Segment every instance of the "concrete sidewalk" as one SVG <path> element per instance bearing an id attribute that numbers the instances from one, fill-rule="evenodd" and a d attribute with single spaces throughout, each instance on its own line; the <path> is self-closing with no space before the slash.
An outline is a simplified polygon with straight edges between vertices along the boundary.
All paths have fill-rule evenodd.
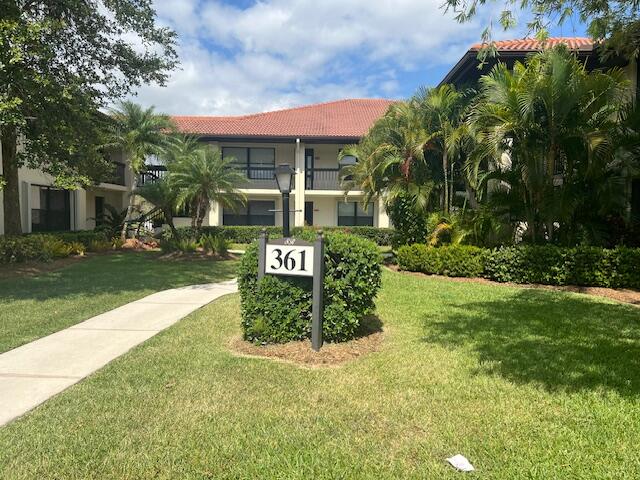
<path id="1" fill-rule="evenodd" d="M 199 285 L 161 291 L 115 309 L 0 355 L 0 426 L 21 415 L 104 366 L 108 363 L 204 305 L 221 296 L 237 291 L 237 283 L 233 280 L 214 284 Z"/>

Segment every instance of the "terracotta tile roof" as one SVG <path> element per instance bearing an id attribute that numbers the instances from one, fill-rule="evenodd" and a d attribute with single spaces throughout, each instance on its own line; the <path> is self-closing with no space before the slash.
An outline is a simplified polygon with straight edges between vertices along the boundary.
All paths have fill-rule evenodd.
<path id="1" fill-rule="evenodd" d="M 180 132 L 221 137 L 272 137 L 355 138 L 363 136 L 378 118 L 382 116 L 394 101 L 383 99 L 346 99 L 342 100 L 269 112 L 239 116 L 172 116 Z"/>
<path id="2" fill-rule="evenodd" d="M 535 39 L 529 38 L 511 40 L 495 41 L 494 43 L 498 51 L 519 51 L 524 52 L 537 51 L 555 46 L 559 44 L 566 44 L 571 50 L 577 50 L 590 51 L 594 49 L 595 44 L 592 39 L 583 37 L 556 37 L 549 38 L 544 42 Z M 478 43 L 470 47 L 470 51 L 477 51 L 481 49 L 484 44 Z"/>

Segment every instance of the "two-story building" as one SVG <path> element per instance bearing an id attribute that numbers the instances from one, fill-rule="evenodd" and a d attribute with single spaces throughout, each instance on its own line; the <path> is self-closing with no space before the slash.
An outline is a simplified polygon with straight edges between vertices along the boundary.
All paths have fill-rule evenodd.
<path id="1" fill-rule="evenodd" d="M 192 134 L 221 151 L 224 157 L 232 158 L 235 166 L 245 174 L 246 180 L 243 190 L 248 199 L 247 205 L 236 211 L 225 210 L 218 205 L 213 205 L 205 221 L 205 225 L 280 225 L 281 197 L 273 178 L 276 165 L 288 164 L 296 170 L 292 202 L 291 224 L 297 226 L 310 225 L 321 226 L 354 225 L 389 226 L 389 220 L 380 200 L 363 210 L 361 203 L 362 192 L 352 191 L 345 195 L 339 184 L 339 152 L 345 145 L 356 143 L 387 110 L 392 101 L 381 99 L 349 99 L 257 114 L 237 116 L 173 116 L 180 132 Z M 24 232 L 92 229 L 107 203 L 121 210 L 126 207 L 131 190 L 130 170 L 126 168 L 125 159 L 118 159 L 115 177 L 110 183 L 101 183 L 86 189 L 66 190 L 55 188 L 53 178 L 41 172 L 25 168 L 20 169 L 20 210 Z M 482 45 L 472 45 L 440 83 L 452 83 L 458 86 L 472 85 L 498 61 L 511 65 L 517 60 L 523 61 L 527 55 L 558 43 L 567 44 L 586 65 L 588 69 L 618 66 L 626 72 L 634 92 L 639 90 L 637 60 L 610 59 L 605 64 L 599 60 L 595 44 L 588 38 L 551 38 L 545 44 L 532 39 L 507 40 L 496 43 L 499 56 L 478 69 L 477 54 Z M 630 213 L 640 216 L 640 178 L 630 179 Z M 161 168 L 152 166 L 142 181 L 163 173 Z M 0 235 L 4 227 L 2 193 L 0 189 Z M 177 223 L 188 224 L 188 218 L 179 219 Z"/>
<path id="2" fill-rule="evenodd" d="M 247 178 L 242 190 L 247 196 L 247 204 L 236 212 L 213 205 L 206 220 L 207 225 L 281 225 L 281 197 L 273 175 L 277 165 L 288 164 L 295 170 L 295 185 L 291 195 L 291 224 L 297 226 L 312 225 L 317 226 L 362 225 L 389 227 L 389 221 L 381 201 L 362 209 L 362 192 L 352 191 L 347 194 L 339 186 L 339 152 L 345 145 L 356 143 L 387 110 L 392 101 L 380 99 L 349 99 L 257 114 L 238 116 L 174 116 L 173 120 L 181 132 L 196 135 L 204 142 L 221 151 L 223 157 L 232 159 L 234 164 Z"/>
<path id="3" fill-rule="evenodd" d="M 565 44 L 585 66 L 587 70 L 618 68 L 622 70 L 629 83 L 630 92 L 636 99 L 640 97 L 640 64 L 637 57 L 630 60 L 610 55 L 604 62 L 598 51 L 598 44 L 589 38 L 579 37 L 557 37 L 548 39 L 544 42 L 530 38 L 496 41 L 494 45 L 497 53 L 497 57 L 489 57 L 483 65 L 479 66 L 478 55 L 483 45 L 479 44 L 472 45 L 469 49 L 443 78 L 439 85 L 452 84 L 459 88 L 476 86 L 481 76 L 485 75 L 494 67 L 497 62 L 501 62 L 511 69 L 516 62 L 524 62 L 529 55 L 560 44 Z M 628 177 L 626 187 L 629 200 L 627 213 L 631 218 L 640 219 L 640 176 L 636 175 Z M 555 181 L 561 182 L 562 171 L 558 169 Z M 508 155 L 504 154 L 503 161 L 509 162 Z"/>
<path id="4" fill-rule="evenodd" d="M 93 229 L 105 213 L 105 205 L 109 204 L 120 210 L 126 208 L 131 190 L 132 181 L 130 169 L 126 168 L 125 158 L 116 158 L 114 162 L 114 171 L 113 178 L 89 187 L 72 190 L 61 189 L 55 186 L 54 178 L 40 170 L 36 170 L 25 167 L 20 168 L 18 174 L 19 182 L 20 213 L 23 233 L 55 231 L 88 230 Z M 0 235 L 4 233 L 4 216 L 3 193 L 0 189 Z M 1 151 L 0 153 L 0 175 L 2 171 Z"/>

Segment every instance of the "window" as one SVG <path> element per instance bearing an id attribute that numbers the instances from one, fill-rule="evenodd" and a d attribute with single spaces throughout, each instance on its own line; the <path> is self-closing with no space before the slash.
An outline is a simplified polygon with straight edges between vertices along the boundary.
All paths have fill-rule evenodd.
<path id="1" fill-rule="evenodd" d="M 222 150 L 222 155 L 224 159 L 232 159 L 234 163 L 244 166 L 248 165 L 248 150 L 250 150 L 246 148 L 228 147 L 224 147 Z"/>
<path id="2" fill-rule="evenodd" d="M 274 174 L 275 160 L 275 148 L 265 148 L 253 147 L 249 148 L 241 147 L 222 147 L 222 154 L 223 158 L 234 158 L 233 162 L 241 169 L 246 169 L 248 178 L 262 180 L 271 180 Z"/>
<path id="3" fill-rule="evenodd" d="M 31 185 L 32 227 L 32 232 L 55 231 L 66 231 L 70 230 L 71 218 L 70 199 L 70 195 L 69 191 L 52 187 L 45 186 Z"/>
<path id="4" fill-rule="evenodd" d="M 338 202 L 338 226 L 373 226 L 373 205 L 370 203 L 365 211 L 359 202 Z"/>
<path id="5" fill-rule="evenodd" d="M 239 207 L 236 211 L 224 208 L 223 215 L 223 225 L 258 225 L 271 226 L 275 225 L 275 201 L 249 201 L 247 205 Z"/>

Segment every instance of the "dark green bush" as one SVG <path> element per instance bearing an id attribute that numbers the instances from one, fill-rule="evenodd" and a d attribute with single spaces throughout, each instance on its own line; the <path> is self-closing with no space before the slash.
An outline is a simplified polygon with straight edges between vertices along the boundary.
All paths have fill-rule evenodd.
<path id="1" fill-rule="evenodd" d="M 28 236 L 4 236 L 0 237 L 0 263 L 9 263 L 22 262 L 30 260 L 49 261 L 51 257 L 46 257 L 46 253 L 43 247 L 45 239 L 43 235 L 32 235 Z"/>
<path id="2" fill-rule="evenodd" d="M 478 247 L 468 246 L 429 247 L 423 244 L 416 244 L 399 248 L 397 256 L 398 263 L 403 270 L 418 271 L 423 273 L 462 277 L 473 277 L 480 276 L 483 271 L 483 258 L 485 254 L 485 250 Z"/>
<path id="3" fill-rule="evenodd" d="M 588 247 L 562 248 L 549 245 L 544 246 L 526 245 L 499 248 L 491 250 L 474 247 L 458 246 L 429 247 L 421 244 L 400 247 L 397 257 L 400 268 L 404 270 L 453 276 L 479 276 L 500 282 L 590 286 L 640 288 L 640 249 L 621 247 L 614 249 L 605 249 L 598 247 Z"/>
<path id="4" fill-rule="evenodd" d="M 206 226 L 201 228 L 199 237 L 207 235 L 217 236 L 221 236 L 230 242 L 237 243 L 250 243 L 256 240 L 264 227 L 271 238 L 282 237 L 282 227 L 270 226 L 265 227 L 261 226 Z M 294 236 L 307 231 L 314 232 L 321 229 L 325 232 L 339 232 L 348 233 L 374 241 L 377 245 L 391 245 L 392 238 L 394 230 L 389 228 L 381 228 L 365 226 L 353 226 L 349 227 L 296 227 L 291 230 Z M 178 229 L 179 234 L 183 237 L 192 238 L 196 238 L 197 234 L 196 230 L 191 227 L 183 227 Z"/>
<path id="5" fill-rule="evenodd" d="M 392 240 L 394 233 L 394 229 L 390 228 L 383 228 L 368 226 L 336 226 L 334 227 L 306 227 L 302 229 L 299 227 L 294 228 L 294 234 L 302 230 L 307 231 L 307 230 L 316 231 L 321 229 L 325 232 L 340 232 L 355 235 L 372 241 L 378 245 L 383 246 L 389 246 L 392 244 Z"/>
<path id="6" fill-rule="evenodd" d="M 409 195 L 405 194 L 397 197 L 388 207 L 388 214 L 394 226 L 391 245 L 395 248 L 405 245 L 415 244 L 425 242 L 428 234 L 427 221 L 425 214 L 416 210 L 415 203 Z"/>
<path id="7" fill-rule="evenodd" d="M 611 252 L 616 252 L 609 261 L 612 267 L 616 269 L 616 274 L 612 281 L 612 287 L 640 289 L 640 248 L 635 248 L 619 247 Z"/>
<path id="8" fill-rule="evenodd" d="M 353 338 L 363 317 L 374 312 L 374 300 L 381 283 L 380 255 L 374 243 L 354 235 L 331 232 L 326 235 L 323 334 L 326 341 L 333 342 L 343 341 Z M 257 282 L 257 243 L 253 243 L 247 249 L 240 265 L 238 277 L 242 309 L 242 323 L 245 339 L 256 342 L 278 343 L 309 338 L 311 325 L 312 279 L 307 278 L 266 275 L 261 281 Z M 303 232 L 299 236 L 309 241 L 315 236 L 309 232 Z"/>

